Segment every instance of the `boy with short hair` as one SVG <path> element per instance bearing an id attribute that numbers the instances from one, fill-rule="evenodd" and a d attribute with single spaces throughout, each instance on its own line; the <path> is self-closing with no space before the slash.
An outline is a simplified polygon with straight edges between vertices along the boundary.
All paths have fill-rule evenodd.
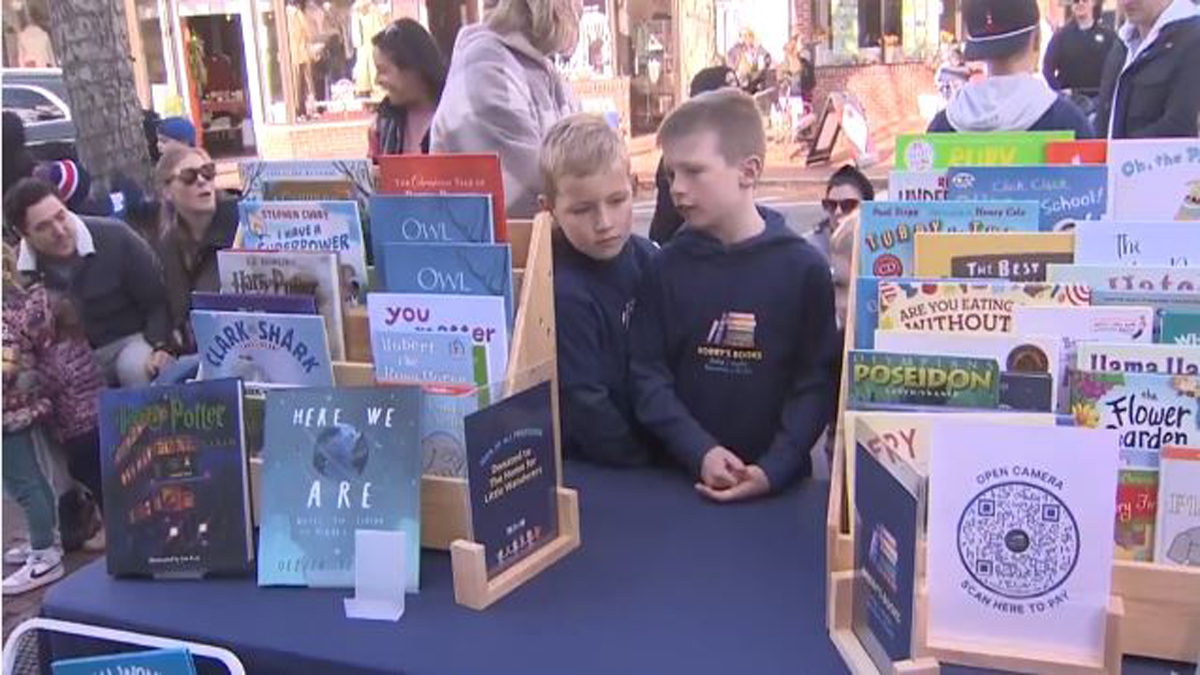
<path id="1" fill-rule="evenodd" d="M 698 492 L 718 502 L 738 501 L 766 493 L 812 471 L 809 452 L 825 426 L 831 406 L 830 360 L 837 350 L 830 268 L 819 253 L 790 231 L 780 214 L 756 207 L 753 192 L 763 169 L 766 148 L 761 116 L 752 98 L 734 89 L 701 94 L 681 105 L 664 122 L 658 133 L 675 203 L 688 223 L 660 253 L 639 294 L 633 322 L 631 369 L 637 416 L 671 456 L 694 473 Z"/>
<path id="2" fill-rule="evenodd" d="M 628 329 L 635 293 L 655 250 L 648 240 L 632 235 L 632 186 L 629 157 L 622 138 L 598 115 L 579 114 L 566 117 L 548 130 L 539 159 L 545 188 L 539 199 L 541 207 L 552 214 L 556 225 L 553 235 L 558 362 L 563 445 L 567 455 L 611 465 L 630 466 L 646 463 L 651 455 L 634 417 L 628 382 Z"/>

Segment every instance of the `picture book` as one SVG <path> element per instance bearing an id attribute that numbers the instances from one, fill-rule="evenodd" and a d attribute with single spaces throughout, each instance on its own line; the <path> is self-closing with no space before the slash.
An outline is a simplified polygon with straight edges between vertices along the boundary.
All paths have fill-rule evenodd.
<path id="1" fill-rule="evenodd" d="M 1154 558 L 1156 520 L 1160 471 L 1150 469 L 1123 468 L 1119 470 L 1116 509 L 1114 557 L 1120 560 L 1152 562 Z"/>
<path id="2" fill-rule="evenodd" d="M 897 455 L 886 452 L 873 452 L 867 444 L 859 443 L 856 447 L 858 466 L 854 506 L 855 581 L 852 611 L 852 630 L 881 672 L 889 672 L 892 662 L 907 660 L 913 656 L 916 595 L 916 561 L 925 494 L 923 477 Z"/>
<path id="3" fill-rule="evenodd" d="M 192 656 L 186 649 L 178 648 L 126 652 L 101 656 L 56 660 L 51 665 L 51 675 L 195 675 L 196 669 Z"/>
<path id="4" fill-rule="evenodd" d="M 492 211 L 490 195 L 413 195 L 407 196 L 375 195 L 369 204 L 372 214 L 372 251 L 379 278 L 384 278 L 382 247 L 389 244 L 434 243 L 493 243 Z"/>
<path id="5" fill-rule="evenodd" d="M 247 457 L 243 433 L 242 383 L 235 378 L 177 385 L 103 390 L 99 403 L 99 433 L 109 574 L 172 577 L 187 577 L 248 572 L 254 553 L 251 536 Z"/>
<path id="6" fill-rule="evenodd" d="M 978 234 L 918 232 L 915 239 L 915 274 L 919 277 L 941 279 L 961 279 L 994 278 L 1020 282 L 1045 282 L 1047 274 L 1047 266 L 1052 263 L 1069 263 L 1073 261 L 1074 236 L 1070 233 L 1014 233 L 1010 232 Z"/>
<path id="7" fill-rule="evenodd" d="M 983 203 L 951 202 L 867 202 L 862 205 L 860 231 L 860 274 L 868 276 L 889 277 L 912 276 L 914 236 L 920 232 L 980 232 L 1037 231 L 1037 205 L 1032 202 L 1005 202 Z"/>
<path id="8" fill-rule="evenodd" d="M 1067 141 L 1052 141 L 1046 145 L 1046 163 L 1053 165 L 1107 165 L 1107 154 L 1108 142 L 1104 140 L 1096 140 Z"/>
<path id="9" fill-rule="evenodd" d="M 1130 221 L 1119 222 L 1101 221 L 1080 223 L 1076 229 L 1075 263 L 1090 265 L 1110 265 L 1137 266 L 1146 265 L 1180 267 L 1200 266 L 1200 237 L 1196 237 L 1196 227 L 1195 223 Z"/>
<path id="10" fill-rule="evenodd" d="M 1096 342 L 1080 342 L 1077 347 L 1076 366 L 1079 370 L 1098 372 L 1116 372 L 1200 376 L 1200 346 L 1189 346 L 1165 344 L 1139 344 Z"/>
<path id="11" fill-rule="evenodd" d="M 848 400 L 853 408 L 859 409 L 889 406 L 930 406 L 971 409 L 998 409 L 1000 404 L 1000 380 L 998 363 L 993 359 L 865 351 L 850 351 L 850 371 Z"/>
<path id="12" fill-rule="evenodd" d="M 253 201 L 273 201 L 277 200 L 298 201 L 353 200 L 357 202 L 360 214 L 366 214 L 369 197 L 375 192 L 371 161 L 367 159 L 293 160 L 255 160 L 243 160 L 239 164 L 242 199 Z M 364 231 L 370 232 L 369 218 L 363 217 Z"/>
<path id="13" fill-rule="evenodd" d="M 395 331 L 386 328 L 375 330 L 381 320 L 373 320 L 371 334 L 372 352 L 376 381 L 380 383 L 399 384 L 429 384 L 472 387 L 487 384 L 488 366 L 486 347 L 472 343 L 470 336 L 460 333 L 418 332 L 411 330 L 407 332 Z"/>
<path id="14" fill-rule="evenodd" d="M 1052 264 L 1048 266 L 1047 280 L 1054 283 L 1085 283 L 1094 290 L 1107 290 L 1123 292 L 1173 292 L 1200 295 L 1200 268 L 1143 266 L 1070 265 Z"/>
<path id="15" fill-rule="evenodd" d="M 973 167 L 953 168 L 948 171 L 948 199 L 976 201 L 1007 200 L 1031 200 L 1039 203 L 1040 227 L 1042 232 L 1061 231 L 1073 228 L 1077 222 L 1085 220 L 1100 220 L 1105 217 L 1107 206 L 1107 166 L 1071 166 Z"/>
<path id="16" fill-rule="evenodd" d="M 493 233 L 492 241 L 499 243 L 508 241 L 504 188 L 499 157 L 493 154 L 455 154 L 451 155 L 418 155 L 384 156 L 379 158 L 379 193 L 391 195 L 442 194 L 488 194 L 491 198 Z"/>
<path id="17" fill-rule="evenodd" d="M 361 529 L 407 532 L 407 592 L 415 592 L 419 589 L 420 504 L 421 464 L 419 429 L 422 391 L 415 387 L 391 387 L 290 389 L 267 392 L 263 458 L 258 580 L 260 586 L 278 585 L 349 588 L 354 586 L 355 531 Z"/>
<path id="18" fill-rule="evenodd" d="M 1008 333 L 1014 330 L 1014 313 L 1017 307 L 1028 306 L 1070 307 L 1088 305 L 1091 289 L 1083 285 L 1006 282 L 975 282 L 967 283 L 948 281 L 920 282 L 902 282 L 882 281 L 879 285 L 879 315 L 878 328 L 885 330 L 906 330 L 979 333 Z M 1023 331 L 1034 334 L 1047 334 L 1037 331 Z"/>
<path id="19" fill-rule="evenodd" d="M 960 166 L 1021 165 L 1042 165 L 1046 163 L 1046 144 L 1052 141 L 1074 140 L 1074 131 L 1042 132 L 926 134 L 903 134 L 896 137 L 895 163 L 897 169 L 924 171 Z"/>
<path id="20" fill-rule="evenodd" d="M 1026 334 L 967 334 L 903 331 L 876 331 L 875 349 L 886 352 L 935 356 L 940 355 L 989 359 L 995 361 L 999 370 L 1001 408 L 1037 412 L 1055 412 L 1058 408 L 1058 385 L 1065 383 L 1065 366 L 1062 353 L 1062 342 L 1052 337 Z"/>
<path id="21" fill-rule="evenodd" d="M 1108 162 L 1112 170 L 1110 176 L 1110 218 L 1121 221 L 1200 221 L 1200 138 L 1182 139 L 1157 139 L 1115 140 L 1109 143 Z"/>
<path id="22" fill-rule="evenodd" d="M 556 538 L 558 532 L 557 487 L 558 475 L 551 382 L 546 381 L 467 416 L 465 420 L 471 517 L 473 540 L 484 547 L 488 579 L 492 578 Z"/>
<path id="23" fill-rule="evenodd" d="M 926 581 L 928 585 L 927 643 L 930 648 L 1004 650 L 1020 644 L 1021 654 L 1044 653 L 1077 662 L 1102 663 L 1106 641 L 1105 629 L 1113 572 L 1113 503 L 1117 488 L 1117 444 L 1114 431 L 1063 427 L 1012 426 L 957 422 L 946 418 L 934 424 L 931 443 Z"/>
<path id="24" fill-rule="evenodd" d="M 1167 447 L 1163 451 L 1160 472 L 1158 502 L 1159 514 L 1155 563 L 1200 567 L 1200 447 L 1194 446 Z"/>
<path id="25" fill-rule="evenodd" d="M 1091 341 L 1142 343 L 1153 343 L 1154 311 L 1149 307 L 1113 307 L 1091 306 L 1087 307 L 1019 307 L 1014 310 L 1014 331 L 1019 334 L 1034 334 L 1058 336 L 1074 342 Z"/>
<path id="26" fill-rule="evenodd" d="M 308 202 L 284 201 L 262 202 L 243 200 L 239 204 L 241 222 L 235 242 L 235 247 L 249 250 L 309 251 L 335 252 L 338 256 L 339 268 L 343 275 L 349 273 L 348 289 L 344 289 L 346 295 L 353 304 L 362 304 L 368 286 L 367 267 L 362 224 L 356 201 L 330 201 Z"/>
<path id="27" fill-rule="evenodd" d="M 423 475 L 454 478 L 467 478 L 466 444 L 464 418 L 468 415 L 477 411 L 486 398 L 473 390 L 450 386 L 424 386 L 420 426 Z"/>
<path id="28" fill-rule="evenodd" d="M 1186 345 L 1200 347 L 1200 311 L 1195 312 L 1171 310 L 1165 310 L 1159 313 L 1159 336 L 1157 341 L 1164 344 L 1179 345 Z"/>
<path id="29" fill-rule="evenodd" d="M 324 319 L 332 360 L 346 360 L 343 320 L 343 304 L 348 298 L 342 294 L 346 290 L 339 282 L 341 278 L 336 254 L 332 253 L 292 251 L 287 253 L 268 251 L 218 250 L 218 267 L 222 293 L 280 295 L 308 295 L 314 297 L 318 311 Z"/>
<path id="30" fill-rule="evenodd" d="M 404 334 L 451 334 L 468 338 L 474 355 L 474 347 L 482 347 L 486 353 L 487 362 L 486 383 L 497 383 L 505 378 L 508 360 L 509 338 L 504 301 L 501 297 L 387 293 L 371 293 L 368 297 L 368 314 L 373 343 L 385 337 L 392 338 Z M 394 359 L 389 365 L 398 368 Z"/>
<path id="31" fill-rule="evenodd" d="M 244 382 L 265 385 L 312 386 L 333 386 L 333 371 L 322 317 L 311 315 L 261 314 L 192 310 L 192 324 L 201 361 L 199 379 L 241 378 Z"/>
<path id="32" fill-rule="evenodd" d="M 944 201 L 948 199 L 947 170 L 915 171 L 895 170 L 889 173 L 888 190 L 888 200 L 903 202 L 926 201 Z"/>
<path id="33" fill-rule="evenodd" d="M 201 292 L 192 292 L 191 309 L 196 310 L 281 314 L 302 314 L 317 315 L 315 298 L 310 295 L 269 295 Z"/>
<path id="34" fill-rule="evenodd" d="M 1200 440 L 1200 429 L 1197 422 L 1197 395 L 1200 388 L 1200 377 L 1141 373 L 1101 373 L 1075 371 L 1070 374 L 1070 410 L 1077 425 L 1086 427 L 1115 429 L 1119 432 L 1122 466 L 1126 468 L 1158 469 L 1161 448 L 1172 445 L 1196 445 Z"/>
<path id="35" fill-rule="evenodd" d="M 417 246 L 406 244 L 386 244 L 382 246 L 382 289 L 388 292 L 451 295 L 495 296 L 503 298 L 508 324 L 511 330 L 513 319 L 512 258 L 510 244 L 446 243 L 428 243 Z"/>
<path id="36" fill-rule="evenodd" d="M 1092 292 L 1092 302 L 1093 306 L 1114 307 L 1148 307 L 1158 314 L 1169 311 L 1190 312 L 1200 312 L 1200 296 L 1191 293 L 1177 292 L 1145 291 L 1117 291 L 1100 289 Z"/>

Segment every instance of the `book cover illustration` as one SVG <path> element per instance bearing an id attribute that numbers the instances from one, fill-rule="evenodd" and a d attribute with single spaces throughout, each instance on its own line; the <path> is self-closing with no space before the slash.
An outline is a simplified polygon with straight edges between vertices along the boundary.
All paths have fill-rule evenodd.
<path id="1" fill-rule="evenodd" d="M 916 564 L 919 524 L 923 516 L 921 507 L 924 496 L 923 478 L 898 456 L 887 452 L 873 452 L 861 441 L 856 447 L 858 470 L 855 476 L 854 531 L 856 570 L 852 614 L 852 629 L 875 664 L 885 673 L 893 662 L 906 660 L 912 657 L 916 582 Z"/>
<path id="2" fill-rule="evenodd" d="M 1065 366 L 1061 341 L 1049 336 L 1022 334 L 956 334 L 898 331 L 877 331 L 874 348 L 886 352 L 935 356 L 940 355 L 990 359 L 996 362 L 1000 371 L 1000 408 L 1032 412 L 1053 412 L 1058 409 L 1059 385 L 1065 383 Z"/>
<path id="3" fill-rule="evenodd" d="M 242 198 L 251 201 L 269 201 L 280 200 L 297 201 L 352 200 L 357 201 L 360 214 L 367 214 L 368 199 L 375 191 L 370 159 L 299 160 L 242 160 L 239 164 Z M 369 232 L 369 219 L 364 217 L 364 229 Z"/>
<path id="4" fill-rule="evenodd" d="M 368 297 L 368 317 L 373 344 L 384 339 L 399 340 L 404 334 L 449 334 L 467 338 L 475 355 L 474 347 L 480 347 L 485 351 L 487 360 L 486 383 L 502 382 L 507 371 L 509 342 L 506 312 L 503 298 L 484 296 L 452 296 L 423 294 L 371 293 Z M 379 342 L 390 353 L 395 353 L 397 344 Z M 400 369 L 399 363 L 393 359 L 383 365 Z M 413 367 L 422 367 L 420 358 Z"/>
<path id="5" fill-rule="evenodd" d="M 444 386 L 475 387 L 487 384 L 487 356 L 485 346 L 474 344 L 469 336 L 460 333 L 408 332 L 374 329 L 380 322 L 376 321 L 372 326 L 371 339 L 376 381 L 380 383 L 399 384 L 432 384 Z"/>
<path id="6" fill-rule="evenodd" d="M 263 458 L 258 584 L 262 586 L 278 585 L 351 588 L 354 584 L 355 530 L 363 529 L 407 532 L 407 591 L 419 590 L 420 504 L 421 457 L 419 443 L 421 396 L 420 388 L 391 386 L 375 388 L 321 388 L 268 391 L 266 406 L 266 431 Z"/>
<path id="7" fill-rule="evenodd" d="M 926 201 L 946 201 L 948 197 L 948 175 L 946 170 L 931 171 L 901 171 L 890 171 L 888 183 L 888 192 L 890 200 L 903 202 Z"/>
<path id="8" fill-rule="evenodd" d="M 1103 290 L 1121 292 L 1162 292 L 1200 294 L 1200 268 L 1143 266 L 1071 265 L 1050 264 L 1048 268 L 1047 280 L 1054 283 L 1085 283 L 1095 291 Z"/>
<path id="9" fill-rule="evenodd" d="M 1113 431 L 1060 427 L 1036 427 L 961 423 L 948 419 L 933 426 L 930 467 L 927 568 L 928 594 L 927 636 L 930 649 L 956 644 L 981 649 L 1005 649 L 1017 644 L 1024 653 L 1045 653 L 1089 663 L 1102 663 L 1105 646 L 1105 626 L 1111 591 L 1113 551 L 1113 503 L 1117 488 L 1117 442 Z"/>
<path id="10" fill-rule="evenodd" d="M 443 195 L 376 195 L 369 201 L 373 225 L 372 240 L 375 260 L 380 260 L 382 245 L 404 243 L 493 243 L 492 208 L 490 194 L 447 194 Z"/>
<path id="11" fill-rule="evenodd" d="M 1195 223 L 1130 221 L 1118 222 L 1106 221 L 1080 223 L 1076 229 L 1075 263 L 1090 265 L 1139 266 L 1145 265 L 1178 267 L 1200 266 L 1200 237 L 1196 237 L 1196 227 Z"/>
<path id="12" fill-rule="evenodd" d="M 379 158 L 380 179 L 378 191 L 382 194 L 414 195 L 421 194 L 489 194 L 491 199 L 493 234 L 492 241 L 499 243 L 508 241 L 506 214 L 506 201 L 499 157 L 494 154 L 444 154 L 440 155 L 419 155 L 385 156 Z"/>
<path id="13" fill-rule="evenodd" d="M 250 250 L 309 251 L 334 252 L 338 255 L 340 277 L 346 286 L 343 290 L 348 304 L 363 305 L 368 287 L 368 280 L 362 223 L 357 203 L 353 201 L 330 201 L 308 202 L 286 201 L 261 202 L 242 200 L 239 204 L 241 221 L 234 247 Z"/>
<path id="14" fill-rule="evenodd" d="M 1104 140 L 1083 140 L 1079 141 L 1052 141 L 1046 145 L 1046 163 L 1053 165 L 1106 165 L 1108 142 Z"/>
<path id="15" fill-rule="evenodd" d="M 344 297 L 336 254 L 331 253 L 291 251 L 287 253 L 266 251 L 218 250 L 218 267 L 222 293 L 277 295 L 306 295 L 314 297 L 319 314 L 324 318 L 330 353 L 333 360 L 346 359 L 343 316 Z"/>
<path id="16" fill-rule="evenodd" d="M 1089 305 L 1091 290 L 1085 285 L 1006 282 L 976 282 L 966 283 L 947 281 L 921 282 L 900 282 L 884 281 L 879 284 L 879 329 L 923 331 L 982 333 L 1008 333 L 1014 331 L 1014 316 L 1016 308 L 1024 306 L 1068 307 Z"/>
<path id="17" fill-rule="evenodd" d="M 1155 559 L 1157 563 L 1195 567 L 1200 567 L 1200 446 L 1172 446 L 1164 449 L 1160 474 L 1158 500 L 1159 516 Z"/>
<path id="18" fill-rule="evenodd" d="M 51 664 L 51 675 L 195 675 L 196 671 L 193 659 L 189 651 L 185 649 L 157 649 L 100 656 L 59 660 Z"/>
<path id="19" fill-rule="evenodd" d="M 1161 344 L 1146 344 L 1112 343 L 1087 341 L 1077 344 L 1076 369 L 1094 372 L 1116 372 L 1200 376 L 1200 346 Z"/>
<path id="20" fill-rule="evenodd" d="M 314 296 L 308 295 L 268 295 L 200 292 L 192 292 L 192 310 L 280 314 L 299 314 L 314 315 L 318 313 Z"/>
<path id="21" fill-rule="evenodd" d="M 486 402 L 486 398 L 468 389 L 450 386 L 424 386 L 420 427 L 423 463 L 422 470 L 424 475 L 454 478 L 467 478 L 466 440 L 464 422 L 466 416 L 479 410 L 482 400 Z"/>
<path id="22" fill-rule="evenodd" d="M 112 575 L 199 576 L 209 573 L 245 573 L 253 557 L 251 533 L 246 451 L 243 434 L 242 383 L 234 378 L 178 385 L 104 390 L 100 396 L 99 423 L 108 570 Z"/>
<path id="23" fill-rule="evenodd" d="M 429 243 L 418 246 L 403 244 L 386 244 L 382 247 L 383 273 L 383 290 L 388 292 L 456 295 L 496 296 L 504 299 L 508 323 L 511 331 L 514 310 L 513 301 L 511 248 L 509 244 L 441 243 Z"/>
<path id="24" fill-rule="evenodd" d="M 1200 385 L 1200 377 L 1140 373 L 1099 373 L 1074 371 L 1070 373 L 1070 410 L 1076 424 L 1083 427 L 1112 429 L 1119 433 L 1120 455 L 1123 468 L 1158 469 L 1160 453 L 1163 447 L 1174 445 L 1195 445 L 1200 441 L 1197 396 Z"/>
<path id="25" fill-rule="evenodd" d="M 1016 307 L 1014 314 L 1014 330 L 1019 334 L 1055 335 L 1073 342 L 1096 341 L 1149 344 L 1153 342 L 1154 310 L 1148 307 L 1112 307 L 1100 306 L 1078 307 Z"/>
<path id="26" fill-rule="evenodd" d="M 333 372 L 323 319 L 313 315 L 255 314 L 193 310 L 192 323 L 200 358 L 200 379 L 239 378 L 248 383 L 264 385 L 312 386 L 333 386 Z"/>
<path id="27" fill-rule="evenodd" d="M 975 167 L 950 169 L 948 175 L 949 199 L 976 201 L 1007 200 L 1031 200 L 1039 203 L 1040 229 L 1044 232 L 1061 231 L 1074 228 L 1079 221 L 1104 219 L 1107 209 L 1107 192 L 1108 170 L 1106 166 L 1026 166 L 1022 167 Z"/>
<path id="28" fill-rule="evenodd" d="M 1000 405 L 1000 380 L 998 363 L 992 359 L 893 353 L 855 350 L 850 352 L 850 367 L 849 402 L 856 408 L 893 405 L 986 409 L 998 409 Z"/>
<path id="29" fill-rule="evenodd" d="M 1118 476 L 1114 555 L 1117 559 L 1144 562 L 1153 562 L 1158 493 L 1159 471 L 1143 469 L 1120 469 Z"/>
<path id="30" fill-rule="evenodd" d="M 468 416 L 465 420 L 473 540 L 484 546 L 488 578 L 493 577 L 554 539 L 558 534 L 557 487 L 557 454 L 554 437 L 551 382 L 546 381 Z"/>
<path id="31" fill-rule="evenodd" d="M 1200 311 L 1195 312 L 1172 310 L 1164 310 L 1159 313 L 1159 335 L 1158 342 L 1165 344 L 1193 346 L 1200 347 Z"/>
<path id="32" fill-rule="evenodd" d="M 961 166 L 1022 165 L 1046 165 L 1046 146 L 1049 142 L 1074 140 L 1074 131 L 1039 132 L 927 134 L 903 134 L 896 137 L 895 161 L 897 169 L 924 171 Z"/>
<path id="33" fill-rule="evenodd" d="M 1048 264 L 1053 263 L 1071 263 L 1073 259 L 1074 241 L 1071 233 L 997 233 L 979 234 L 922 232 L 915 236 L 915 275 L 925 278 L 965 280 L 983 278 L 1001 279 L 1017 282 L 1046 282 Z"/>
<path id="34" fill-rule="evenodd" d="M 967 232 L 972 233 L 1017 231 L 1036 232 L 1038 227 L 1038 211 L 1036 202 L 1006 202 L 984 203 L 948 202 L 867 202 L 862 205 L 860 231 L 860 275 L 883 277 L 904 277 L 913 275 L 913 251 L 915 235 L 920 232 Z"/>
<path id="35" fill-rule="evenodd" d="M 1109 164 L 1112 168 L 1110 179 L 1110 217 L 1115 220 L 1188 221 L 1200 221 L 1200 139 L 1157 139 L 1115 140 L 1109 143 Z"/>

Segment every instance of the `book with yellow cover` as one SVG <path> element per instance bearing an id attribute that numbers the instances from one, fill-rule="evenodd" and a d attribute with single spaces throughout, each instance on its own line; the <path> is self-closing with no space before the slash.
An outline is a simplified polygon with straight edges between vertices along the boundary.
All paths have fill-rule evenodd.
<path id="1" fill-rule="evenodd" d="M 1047 280 L 1048 264 L 1071 264 L 1074 258 L 1074 234 L 1070 232 L 1038 233 L 997 232 L 993 233 L 922 233 L 915 236 L 915 276 L 923 278 L 967 279 L 996 278 L 1022 282 Z"/>

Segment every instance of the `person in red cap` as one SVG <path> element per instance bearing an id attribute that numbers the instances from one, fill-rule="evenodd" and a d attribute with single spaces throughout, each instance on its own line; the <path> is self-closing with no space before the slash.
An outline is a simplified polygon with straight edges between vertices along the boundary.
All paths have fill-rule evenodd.
<path id="1" fill-rule="evenodd" d="M 968 61 L 986 62 L 988 76 L 983 80 L 965 85 L 947 107 L 934 118 L 929 127 L 929 132 L 972 132 L 1073 130 L 1078 138 L 1093 138 L 1094 132 L 1084 113 L 1072 102 L 1050 88 L 1046 81 L 1034 74 L 1038 71 L 1040 38 L 1040 14 L 1036 0 L 967 0 L 964 6 L 964 20 L 968 34 L 964 54 Z"/>

